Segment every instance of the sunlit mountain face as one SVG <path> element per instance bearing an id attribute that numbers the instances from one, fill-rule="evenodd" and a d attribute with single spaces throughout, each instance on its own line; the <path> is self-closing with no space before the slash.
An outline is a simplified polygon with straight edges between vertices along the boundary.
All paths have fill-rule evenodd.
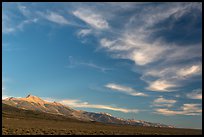
<path id="1" fill-rule="evenodd" d="M 97 121 L 110 120 L 113 118 L 149 121 L 151 123 L 161 123 L 167 125 L 173 125 L 177 127 L 192 128 L 202 129 L 202 13 L 202 4 L 198 2 L 191 3 L 189 2 L 164 3 L 134 2 L 130 3 L 122 2 L 118 3 L 110 2 L 90 2 L 84 3 L 76 2 L 43 3 L 3 2 L 2 7 L 2 98 L 11 105 L 20 103 L 19 107 L 30 108 L 44 112 L 56 113 L 62 115 L 67 114 L 88 120 L 92 117 L 97 117 Z M 30 96 L 24 97 L 29 94 Z"/>
<path id="2" fill-rule="evenodd" d="M 16 98 L 12 97 L 2 100 L 2 103 L 21 109 L 26 110 L 30 110 L 52 114 L 63 116 L 65 116 L 69 118 L 74 119 L 81 121 L 88 122 L 95 122 L 93 121 L 104 123 L 120 125 L 146 126 L 149 127 L 162 127 L 173 128 L 173 126 L 161 124 L 159 123 L 153 123 L 140 120 L 131 120 L 118 118 L 111 115 L 107 113 L 100 113 L 88 112 L 81 110 L 75 110 L 68 106 L 54 101 L 55 102 L 50 102 L 43 100 L 37 96 L 29 95 L 25 98 Z"/>

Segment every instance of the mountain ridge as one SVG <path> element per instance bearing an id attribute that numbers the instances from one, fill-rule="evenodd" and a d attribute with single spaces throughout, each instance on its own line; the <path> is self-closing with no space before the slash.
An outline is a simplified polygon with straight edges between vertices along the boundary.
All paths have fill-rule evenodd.
<path id="1" fill-rule="evenodd" d="M 29 95 L 24 98 L 16 98 L 12 97 L 2 100 L 2 103 L 4 103 L 11 106 L 23 109 L 30 110 L 38 111 L 48 113 L 60 115 L 68 116 L 68 117 L 83 121 L 94 121 L 103 123 L 118 124 L 123 124 L 138 126 L 145 126 L 160 127 L 164 127 L 173 128 L 173 126 L 166 125 L 159 123 L 153 123 L 142 120 L 134 120 L 126 119 L 115 117 L 108 113 L 102 112 L 97 113 L 95 112 L 89 112 L 81 110 L 76 110 L 66 105 L 66 106 L 62 104 L 55 101 L 53 102 L 49 102 L 44 100 L 39 97 L 29 94 Z"/>

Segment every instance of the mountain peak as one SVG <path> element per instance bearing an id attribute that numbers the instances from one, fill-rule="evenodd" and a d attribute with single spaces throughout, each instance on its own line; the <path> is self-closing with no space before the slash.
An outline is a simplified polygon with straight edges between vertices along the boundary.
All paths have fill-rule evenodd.
<path id="1" fill-rule="evenodd" d="M 26 98 L 32 98 L 41 99 L 39 97 L 29 94 L 29 96 L 28 94 Z"/>
<path id="2" fill-rule="evenodd" d="M 40 98 L 36 96 L 34 96 L 30 94 L 25 98 L 27 101 L 36 102 L 43 102 L 45 101 Z"/>
<path id="3" fill-rule="evenodd" d="M 26 98 L 28 98 L 32 95 L 30 93 L 29 96 L 28 94 Z"/>
<path id="4" fill-rule="evenodd" d="M 30 94 L 28 94 L 26 98 L 32 97 L 36 97 L 38 96 L 34 96 Z"/>

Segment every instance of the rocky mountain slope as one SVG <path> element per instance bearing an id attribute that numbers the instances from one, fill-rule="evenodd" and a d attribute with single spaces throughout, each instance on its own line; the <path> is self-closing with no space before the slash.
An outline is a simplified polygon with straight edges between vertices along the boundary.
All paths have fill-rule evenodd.
<path id="1" fill-rule="evenodd" d="M 84 111 L 76 110 L 68 106 L 63 105 L 57 102 L 50 102 L 43 100 L 37 96 L 29 95 L 27 97 L 23 98 L 14 98 L 12 97 L 2 100 L 2 103 L 18 108 L 27 110 L 31 110 L 35 111 L 48 113 L 53 114 L 60 115 L 75 119 L 83 121 L 94 121 L 103 123 L 120 124 L 125 124 L 138 126 L 142 126 L 161 127 L 173 127 L 162 124 L 158 123 L 153 123 L 140 120 L 128 120 L 120 118 L 115 117 L 107 113 L 100 113 L 88 112 Z"/>

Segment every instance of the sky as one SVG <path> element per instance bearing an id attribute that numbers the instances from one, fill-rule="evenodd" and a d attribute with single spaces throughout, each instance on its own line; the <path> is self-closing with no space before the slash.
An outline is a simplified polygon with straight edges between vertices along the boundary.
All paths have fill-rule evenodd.
<path id="1" fill-rule="evenodd" d="M 202 15 L 202 3 L 192 3 L 144 3 L 139 2 L 131 3 L 120 2 L 116 3 L 111 2 L 107 3 L 82 3 L 78 2 L 56 3 L 38 3 L 32 2 L 22 3 L 8 3 L 4 2 L 2 5 L 2 98 L 11 97 L 25 97 L 29 94 L 37 96 L 50 101 L 57 101 L 61 103 L 72 107 L 78 110 L 83 110 L 93 112 L 105 112 L 117 117 L 128 119 L 135 119 L 172 125 L 182 128 L 197 128 L 202 129 Z"/>

